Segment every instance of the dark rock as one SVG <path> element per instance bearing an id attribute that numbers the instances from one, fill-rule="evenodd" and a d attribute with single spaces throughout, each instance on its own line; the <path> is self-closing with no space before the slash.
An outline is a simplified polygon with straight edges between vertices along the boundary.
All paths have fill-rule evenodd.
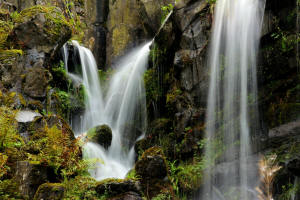
<path id="1" fill-rule="evenodd" d="M 141 200 L 143 199 L 140 194 L 133 192 L 127 192 L 123 194 L 116 197 L 113 197 L 109 199 L 111 200 Z"/>
<path id="2" fill-rule="evenodd" d="M 211 22 L 207 16 L 206 12 L 203 12 L 205 15 L 197 18 L 190 24 L 182 34 L 180 43 L 180 47 L 183 49 L 191 49 L 195 50 L 197 49 L 201 49 L 207 45 L 210 35 L 210 26 Z"/>
<path id="3" fill-rule="evenodd" d="M 280 126 L 269 130 L 268 137 L 268 141 L 267 148 L 275 148 L 287 142 L 288 140 L 286 139 L 291 138 L 298 138 L 300 135 L 300 120 L 297 120 Z M 297 139 L 294 139 L 294 141 L 297 141 Z"/>
<path id="4" fill-rule="evenodd" d="M 107 195 L 112 197 L 113 196 L 119 195 L 125 193 L 131 192 L 136 193 L 139 195 L 141 194 L 140 187 L 139 183 L 132 180 L 126 179 L 105 179 L 97 184 L 96 188 L 96 192 L 100 195 L 107 194 Z"/>
<path id="5" fill-rule="evenodd" d="M 179 28 L 183 33 L 186 29 L 198 16 L 208 5 L 207 1 L 205 0 L 201 0 L 199 1 L 195 1 L 192 3 L 189 2 L 191 1 L 180 1 L 177 5 L 176 3 L 175 12 L 175 18 Z"/>
<path id="6" fill-rule="evenodd" d="M 157 147 L 152 147 L 144 152 L 140 160 L 137 161 L 135 165 L 135 170 L 137 175 L 141 177 L 143 182 L 152 179 L 164 179 L 167 175 L 168 174 L 166 161 L 164 156 L 163 153 L 162 149 L 161 149 Z"/>
<path id="7" fill-rule="evenodd" d="M 33 98 L 42 98 L 46 97 L 46 90 L 49 82 L 52 78 L 51 74 L 48 71 L 41 67 L 34 67 L 29 69 L 28 69 L 23 86 L 24 93 Z"/>
<path id="8" fill-rule="evenodd" d="M 131 148 L 134 144 L 135 142 L 138 138 L 140 136 L 143 134 L 142 130 L 136 127 L 136 125 L 132 123 L 128 123 L 121 126 L 120 131 L 123 133 L 122 144 L 124 147 L 128 147 Z"/>
<path id="9" fill-rule="evenodd" d="M 26 161 L 18 161 L 17 164 L 16 169 L 16 173 L 15 178 L 18 183 L 19 187 L 19 190 L 22 195 L 27 196 L 31 199 L 32 199 L 36 191 L 41 184 L 47 182 L 48 178 L 48 174 L 47 176 L 48 171 L 47 167 L 37 164 L 32 164 Z"/>
<path id="10" fill-rule="evenodd" d="M 97 126 L 89 130 L 87 134 L 87 138 L 91 141 L 95 142 L 101 145 L 105 148 L 107 148 L 111 145 L 112 137 L 112 132 L 111 128 L 107 125 L 100 125 L 102 126 Z"/>
<path id="11" fill-rule="evenodd" d="M 298 177 L 300 177 L 300 156 L 298 159 L 294 159 L 288 163 L 287 168 L 292 174 Z"/>
<path id="12" fill-rule="evenodd" d="M 261 32 L 262 37 L 270 33 L 274 30 L 275 26 L 275 17 L 271 11 L 269 10 L 268 10 L 264 13 L 264 17 L 262 27 L 262 34 Z"/>
<path id="13" fill-rule="evenodd" d="M 63 198 L 65 189 L 63 185 L 64 184 L 54 183 L 45 183 L 41 185 L 40 185 L 37 191 L 34 196 L 33 200 L 60 200 Z"/>

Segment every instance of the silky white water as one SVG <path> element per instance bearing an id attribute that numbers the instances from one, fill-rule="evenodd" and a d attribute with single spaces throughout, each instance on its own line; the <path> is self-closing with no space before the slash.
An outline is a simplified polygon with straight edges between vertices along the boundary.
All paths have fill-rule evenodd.
<path id="1" fill-rule="evenodd" d="M 206 136 L 208 140 L 205 151 L 205 157 L 209 164 L 204 177 L 204 187 L 201 193 L 202 199 L 213 200 L 246 199 L 257 199 L 254 194 L 255 186 L 259 178 L 249 174 L 256 168 L 256 163 L 251 163 L 247 162 L 248 158 L 251 153 L 251 141 L 250 136 L 254 134 L 250 126 L 254 127 L 257 120 L 256 93 L 257 84 L 256 77 L 256 59 L 265 4 L 264 0 L 218 0 L 216 4 L 212 37 L 209 55 L 208 66 L 210 69 L 210 78 L 206 122 Z M 227 165 L 222 172 L 216 172 L 214 166 L 220 163 L 232 163 Z"/>
<path id="2" fill-rule="evenodd" d="M 73 130 L 76 130 L 77 135 L 82 135 L 90 129 L 98 125 L 106 124 L 110 126 L 113 134 L 111 146 L 107 150 L 99 145 L 91 142 L 87 142 L 84 147 L 83 155 L 85 159 L 99 159 L 95 167 L 89 170 L 90 174 L 98 180 L 112 177 L 115 178 L 124 178 L 126 174 L 132 167 L 134 163 L 134 144 L 136 139 L 144 134 L 147 122 L 146 115 L 146 103 L 143 76 L 147 65 L 151 42 L 136 48 L 122 59 L 118 64 L 108 86 L 107 92 L 103 94 L 98 75 L 98 71 L 96 63 L 91 51 L 81 46 L 75 40 L 73 44 L 79 52 L 81 71 L 83 73 L 79 75 L 68 72 L 68 76 L 72 79 L 74 83 L 82 82 L 84 86 L 86 95 L 85 103 L 86 109 L 79 123 L 73 123 Z M 68 53 L 64 53 L 64 57 L 68 57 Z"/>

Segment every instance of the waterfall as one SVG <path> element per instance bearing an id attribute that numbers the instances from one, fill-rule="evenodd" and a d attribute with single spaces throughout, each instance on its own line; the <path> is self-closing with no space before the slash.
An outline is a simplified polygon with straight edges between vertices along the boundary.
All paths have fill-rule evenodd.
<path id="1" fill-rule="evenodd" d="M 250 174 L 250 170 L 256 167 L 256 163 L 249 162 L 249 157 L 251 153 L 251 137 L 257 122 L 257 112 L 256 97 L 257 93 L 256 66 L 256 59 L 265 4 L 264 0 L 218 0 L 216 5 L 212 37 L 210 48 L 208 64 L 210 68 L 210 77 L 206 123 L 207 125 L 206 130 L 207 144 L 205 148 L 205 158 L 209 165 L 204 176 L 204 187 L 201 193 L 203 199 L 215 200 L 224 199 L 256 199 L 253 191 L 259 178 Z M 227 163 L 223 169 L 217 172 L 216 167 L 220 163 Z"/>
<path id="2" fill-rule="evenodd" d="M 90 174 L 98 180 L 109 178 L 124 178 L 126 174 L 132 167 L 134 163 L 134 142 L 145 133 L 146 125 L 147 121 L 146 116 L 146 106 L 145 91 L 143 77 L 148 62 L 148 58 L 152 41 L 136 48 L 122 59 L 117 65 L 115 72 L 111 78 L 107 92 L 103 93 L 99 79 L 97 66 L 94 58 L 90 50 L 81 46 L 76 41 L 72 41 L 73 45 L 79 53 L 81 71 L 81 75 L 68 72 L 68 76 L 75 82 L 81 81 L 84 86 L 86 95 L 85 102 L 86 108 L 80 123 L 73 123 L 73 129 L 77 135 L 82 135 L 90 129 L 98 125 L 106 124 L 112 128 L 112 141 L 111 146 L 107 149 L 99 145 L 92 142 L 87 142 L 84 146 L 83 155 L 85 159 L 90 159 L 94 158 L 98 160 L 95 167 L 89 170 Z M 64 52 L 63 56 L 66 64 L 68 53 Z M 62 48 L 65 52 L 68 49 Z"/>

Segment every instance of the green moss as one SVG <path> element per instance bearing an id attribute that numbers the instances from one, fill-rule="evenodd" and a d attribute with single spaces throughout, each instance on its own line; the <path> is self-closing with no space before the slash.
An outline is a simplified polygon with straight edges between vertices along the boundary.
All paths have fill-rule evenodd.
<path id="1" fill-rule="evenodd" d="M 13 24 L 11 22 L 5 21 L 0 20 L 0 49 L 3 48 L 6 42 L 7 38 L 9 34 L 12 30 L 13 28 Z"/>
<path id="2" fill-rule="evenodd" d="M 45 33 L 50 37 L 48 38 L 52 38 L 53 42 L 56 42 L 63 32 L 65 32 L 65 27 L 69 27 L 71 29 L 70 23 L 67 21 L 65 17 L 60 10 L 56 7 L 51 7 L 38 5 L 22 10 L 19 15 L 15 17 L 14 22 L 17 23 L 22 23 L 26 21 L 31 19 L 33 17 L 38 14 L 43 14 L 46 20 L 44 28 Z"/>
<path id="3" fill-rule="evenodd" d="M 144 74 L 144 81 L 146 92 L 146 96 L 148 107 L 153 101 L 155 102 L 161 97 L 162 93 L 161 89 L 159 85 L 158 75 L 155 70 L 156 69 L 148 69 Z"/>
<path id="4" fill-rule="evenodd" d="M 8 179 L 4 180 L 0 180 L 0 199 L 5 200 L 26 200 L 29 199 L 21 195 L 18 191 L 18 186 L 16 180 L 12 179 Z"/>
<path id="5" fill-rule="evenodd" d="M 46 197 L 47 199 L 56 200 L 61 200 L 64 194 L 64 185 L 60 183 L 45 183 L 41 185 L 40 185 L 34 196 L 33 200 L 39 200 L 42 198 Z"/>
<path id="6" fill-rule="evenodd" d="M 103 197 L 101 196 L 96 193 L 95 188 L 97 184 L 96 180 L 88 176 L 77 176 L 74 178 L 65 180 L 63 183 L 65 188 L 65 192 L 63 200 L 85 200 L 100 199 Z"/>

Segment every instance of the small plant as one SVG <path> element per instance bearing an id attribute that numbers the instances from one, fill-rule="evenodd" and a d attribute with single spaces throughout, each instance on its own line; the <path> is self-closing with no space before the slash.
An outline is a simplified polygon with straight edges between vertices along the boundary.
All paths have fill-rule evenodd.
<path id="1" fill-rule="evenodd" d="M 174 8 L 173 4 L 169 3 L 171 4 L 166 5 L 161 7 L 162 13 L 161 23 L 163 23 L 168 15 L 169 15 L 170 11 L 171 13 Z"/>
<path id="2" fill-rule="evenodd" d="M 261 158 L 258 165 L 259 165 L 259 169 L 261 184 L 261 186 L 256 188 L 256 189 L 258 193 L 258 199 L 261 200 L 273 200 L 272 194 L 272 190 L 273 190 L 272 186 L 276 172 L 281 169 L 281 166 L 278 165 L 276 161 L 277 155 L 275 154 L 269 155 L 271 156 Z"/>

